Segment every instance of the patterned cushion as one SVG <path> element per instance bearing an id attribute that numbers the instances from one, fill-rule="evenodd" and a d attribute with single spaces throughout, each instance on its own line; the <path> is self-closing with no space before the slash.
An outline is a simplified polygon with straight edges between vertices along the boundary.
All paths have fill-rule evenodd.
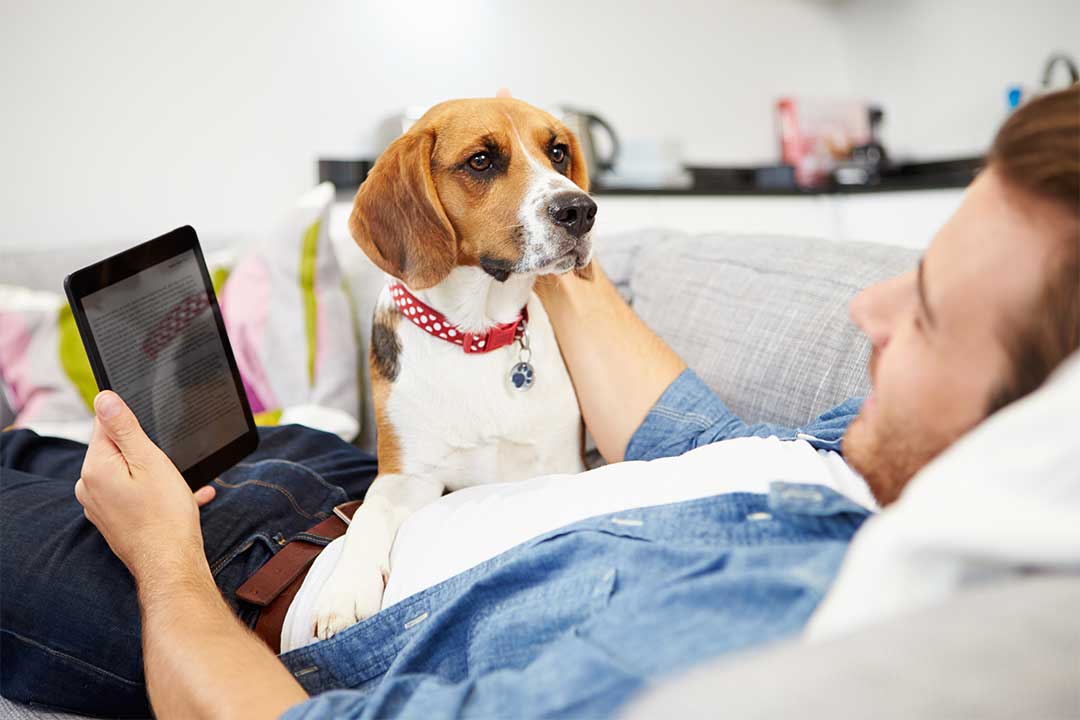
<path id="1" fill-rule="evenodd" d="M 17 426 L 34 427 L 38 432 L 85 441 L 89 437 L 92 415 L 89 407 L 97 388 L 71 312 L 64 297 L 58 293 L 30 290 L 13 286 L 0 285 L 0 380 L 14 416 L 11 422 Z"/>
<path id="2" fill-rule="evenodd" d="M 359 429 L 360 406 L 357 341 L 352 313 L 341 270 L 329 237 L 329 217 L 335 187 L 325 182 L 300 198 L 277 222 L 271 233 L 248 248 L 230 275 L 219 297 L 228 333 L 257 424 L 300 423 L 353 440 Z"/>
<path id="3" fill-rule="evenodd" d="M 774 237 L 692 236 L 658 232 L 650 243 L 637 234 L 632 243 L 637 249 L 630 281 L 632 305 L 641 318 L 676 350 L 739 416 L 747 422 L 769 421 L 798 427 L 849 397 L 864 395 L 868 388 L 867 367 L 869 343 L 848 318 L 848 301 L 859 289 L 915 267 L 919 255 L 913 250 L 883 245 Z"/>

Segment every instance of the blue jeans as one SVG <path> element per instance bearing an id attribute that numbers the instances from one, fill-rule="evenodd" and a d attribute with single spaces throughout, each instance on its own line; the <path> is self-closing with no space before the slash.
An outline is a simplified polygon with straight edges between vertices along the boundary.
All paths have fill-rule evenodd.
<path id="1" fill-rule="evenodd" d="M 117 717 L 146 717 L 150 712 L 143 675 L 139 611 L 133 579 L 85 516 L 73 493 L 87 446 L 18 429 L 0 434 L 0 689 L 7 699 L 64 710 Z M 253 626 L 258 608 L 235 599 L 235 589 L 297 533 L 305 531 L 331 513 L 334 506 L 349 499 L 361 499 L 377 473 L 375 458 L 329 434 L 297 426 L 261 429 L 259 450 L 216 480 L 217 497 L 200 512 L 205 549 L 217 586 L 243 622 Z"/>

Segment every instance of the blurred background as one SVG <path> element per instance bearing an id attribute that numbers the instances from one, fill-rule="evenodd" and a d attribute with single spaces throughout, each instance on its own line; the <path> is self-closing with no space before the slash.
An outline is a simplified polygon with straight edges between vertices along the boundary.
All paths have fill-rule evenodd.
<path id="1" fill-rule="evenodd" d="M 845 237 L 882 231 L 886 242 L 920 245 L 952 208 L 977 159 L 1017 98 L 1039 89 L 1053 54 L 1080 57 L 1080 3 L 1073 0 L 737 0 L 452 2 L 280 1 L 4 1 L 0 29 L 4 115 L 0 144 L 7 169 L 0 188 L 5 220 L 0 252 L 57 247 L 127 245 L 190 222 L 209 246 L 242 241 L 263 231 L 272 218 L 319 179 L 319 159 L 324 177 L 336 178 L 344 198 L 356 190 L 341 178 L 362 176 L 363 168 L 412 117 L 434 102 L 454 97 L 491 95 L 504 85 L 529 102 L 572 116 L 592 141 L 598 161 L 613 160 L 611 173 L 596 177 L 602 232 L 675 222 L 689 230 L 778 231 Z M 890 190 L 891 212 L 908 224 L 883 221 L 878 201 L 842 208 L 830 199 L 843 190 Z M 1068 58 L 1053 63 L 1046 82 L 1061 85 L 1069 78 Z M 589 116 L 601 117 L 618 137 L 618 156 L 609 133 Z M 779 197 L 800 203 L 762 205 Z"/>

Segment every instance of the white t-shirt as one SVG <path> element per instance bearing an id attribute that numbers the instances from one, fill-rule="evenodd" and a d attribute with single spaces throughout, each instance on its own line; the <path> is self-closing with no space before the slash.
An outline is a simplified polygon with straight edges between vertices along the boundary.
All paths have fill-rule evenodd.
<path id="1" fill-rule="evenodd" d="M 400 528 L 391 551 L 391 572 L 383 599 L 383 609 L 537 536 L 593 516 L 735 492 L 767 493 L 772 481 L 823 485 L 872 510 L 879 509 L 866 484 L 837 453 L 812 448 L 805 440 L 784 441 L 774 438 L 737 438 L 704 446 L 677 457 L 609 465 L 576 475 L 549 475 L 513 483 L 481 485 L 453 492 L 414 513 Z M 315 599 L 340 558 L 344 537 L 329 544 L 317 557 L 287 613 L 281 635 L 282 653 L 317 641 L 313 633 Z"/>

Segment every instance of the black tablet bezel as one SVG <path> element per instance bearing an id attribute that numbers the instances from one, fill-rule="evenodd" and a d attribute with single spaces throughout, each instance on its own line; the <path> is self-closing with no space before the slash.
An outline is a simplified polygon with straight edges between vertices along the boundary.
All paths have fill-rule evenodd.
<path id="1" fill-rule="evenodd" d="M 247 432 L 184 471 L 182 475 L 193 490 L 205 485 L 255 450 L 258 444 L 258 434 L 206 264 L 195 230 L 190 226 L 184 226 L 72 273 L 64 279 L 64 288 L 94 376 L 100 391 L 112 388 L 82 304 L 82 298 L 188 251 L 193 251 L 199 266 L 201 278 L 210 301 L 210 305 L 248 428 Z"/>

